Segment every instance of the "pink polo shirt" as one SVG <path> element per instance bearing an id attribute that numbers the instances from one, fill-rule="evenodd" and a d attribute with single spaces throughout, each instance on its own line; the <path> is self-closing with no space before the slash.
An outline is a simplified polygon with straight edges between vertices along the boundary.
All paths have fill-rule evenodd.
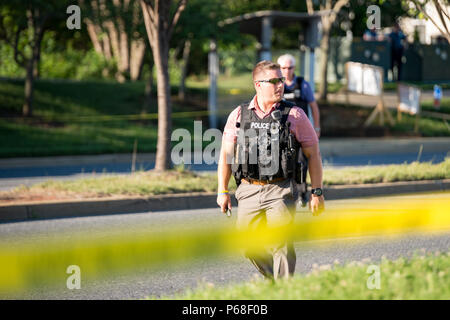
<path id="1" fill-rule="evenodd" d="M 308 118 L 302 109 L 295 106 L 290 109 L 290 111 L 287 120 L 291 123 L 290 128 L 291 132 L 295 135 L 297 141 L 301 143 L 302 147 L 309 147 L 318 144 L 318 138 Z M 240 114 L 240 107 L 238 107 L 232 111 L 229 116 L 226 124 L 224 128 L 223 141 L 234 143 L 237 141 L 237 133 L 236 122 L 240 122 L 241 115 Z M 275 103 L 272 107 L 269 112 L 265 113 L 259 108 L 255 94 L 247 109 L 254 109 L 257 116 L 261 119 L 270 116 L 271 112 L 278 107 L 279 103 Z"/>

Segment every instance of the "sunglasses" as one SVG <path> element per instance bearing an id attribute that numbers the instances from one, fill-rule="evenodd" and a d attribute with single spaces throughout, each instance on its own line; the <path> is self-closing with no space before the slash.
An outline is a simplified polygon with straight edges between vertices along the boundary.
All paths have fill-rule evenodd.
<path id="1" fill-rule="evenodd" d="M 274 78 L 266 80 L 257 80 L 254 82 L 265 82 L 270 83 L 274 85 L 275 85 L 281 82 L 282 83 L 284 83 L 285 79 L 285 77 L 280 77 L 282 78 Z"/>

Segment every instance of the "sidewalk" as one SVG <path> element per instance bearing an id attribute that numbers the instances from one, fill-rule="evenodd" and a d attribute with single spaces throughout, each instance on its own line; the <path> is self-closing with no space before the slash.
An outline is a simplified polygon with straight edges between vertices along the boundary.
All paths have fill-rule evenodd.
<path id="1" fill-rule="evenodd" d="M 322 157 L 383 154 L 418 153 L 422 145 L 423 147 L 422 152 L 432 153 L 437 152 L 441 153 L 450 151 L 450 137 L 441 137 L 419 138 L 324 138 L 320 139 L 320 148 Z M 21 158 L 10 158 L 0 159 L 0 169 L 15 168 L 58 166 L 97 164 L 111 164 L 124 163 L 131 164 L 132 158 L 132 154 L 106 154 L 102 155 L 88 155 L 66 156 L 43 157 Z M 137 153 L 136 162 L 155 162 L 155 153 Z"/>
<path id="2" fill-rule="evenodd" d="M 216 201 L 217 193 L 186 193 L 144 197 L 124 197 L 62 201 L 20 203 L 0 206 L 0 223 L 41 219 L 63 218 L 89 216 L 147 212 L 213 208 L 217 208 Z M 387 196 L 423 192 L 438 192 L 450 190 L 450 179 L 442 180 L 415 181 L 388 183 L 383 183 L 356 185 L 333 186 L 325 187 L 324 192 L 326 200 L 351 199 L 364 197 Z M 233 194 L 232 199 L 233 208 L 238 207 Z"/>
<path id="3" fill-rule="evenodd" d="M 374 96 L 369 96 L 353 93 L 349 93 L 349 104 L 364 106 L 369 107 L 375 107 L 378 101 L 378 97 Z M 387 108 L 397 109 L 398 102 L 397 91 L 385 91 L 383 94 L 383 100 Z M 327 97 L 330 103 L 334 103 L 347 104 L 346 95 L 343 93 L 328 93 Z M 434 99 L 432 90 L 428 90 L 426 91 L 422 91 L 421 101 L 430 100 L 432 101 Z M 446 88 L 443 92 L 443 97 L 450 97 L 450 90 Z M 316 93 L 316 99 L 318 98 Z"/>

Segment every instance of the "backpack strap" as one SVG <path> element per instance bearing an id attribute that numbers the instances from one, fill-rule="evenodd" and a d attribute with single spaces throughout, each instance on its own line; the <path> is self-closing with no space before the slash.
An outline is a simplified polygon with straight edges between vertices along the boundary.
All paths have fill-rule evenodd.
<path id="1" fill-rule="evenodd" d="M 301 95 L 303 90 L 302 86 L 304 81 L 304 77 L 300 76 L 301 77 L 297 77 L 296 80 L 297 85 L 297 89 L 300 90 L 300 97 L 301 99 Z"/>
<path id="2" fill-rule="evenodd" d="M 279 110 L 281 111 L 282 115 L 282 117 L 280 121 L 283 126 L 287 121 L 290 111 L 293 106 L 295 106 L 295 103 L 290 102 L 282 100 L 281 102 L 280 100 L 280 105 Z"/>
<path id="3" fill-rule="evenodd" d="M 250 117 L 251 116 L 249 111 L 248 108 L 250 104 L 249 103 L 245 103 L 240 105 L 240 114 L 241 118 L 240 123 L 241 128 L 244 128 L 244 125 L 250 121 L 251 120 Z"/>

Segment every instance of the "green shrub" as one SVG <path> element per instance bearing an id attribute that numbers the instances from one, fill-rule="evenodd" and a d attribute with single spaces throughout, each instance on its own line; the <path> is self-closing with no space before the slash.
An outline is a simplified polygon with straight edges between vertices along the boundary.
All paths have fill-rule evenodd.
<path id="1" fill-rule="evenodd" d="M 47 32 L 44 36 L 41 46 L 41 56 L 39 68 L 39 74 L 41 78 L 50 78 L 86 80 L 113 78 L 117 69 L 115 60 L 108 61 L 102 56 L 96 53 L 94 49 L 90 49 L 87 51 L 73 48 L 70 42 L 65 47 L 61 47 L 55 40 L 56 36 L 54 32 Z M 14 51 L 12 47 L 7 45 L 0 45 L 0 76 L 15 78 L 20 78 L 25 76 L 25 69 L 19 66 L 14 59 Z"/>

